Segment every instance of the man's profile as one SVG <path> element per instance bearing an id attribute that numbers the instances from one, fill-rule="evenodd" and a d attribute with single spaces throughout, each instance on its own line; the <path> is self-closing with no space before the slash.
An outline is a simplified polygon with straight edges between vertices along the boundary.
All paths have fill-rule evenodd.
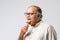
<path id="1" fill-rule="evenodd" d="M 53 26 L 44 22 L 43 20 L 42 22 L 42 18 L 43 14 L 42 16 L 42 11 L 40 7 L 33 5 L 31 6 L 29 6 L 26 13 L 25 12 L 26 20 L 26 24 L 22 27 L 18 40 L 57 40 L 57 35 L 55 30 Z"/>

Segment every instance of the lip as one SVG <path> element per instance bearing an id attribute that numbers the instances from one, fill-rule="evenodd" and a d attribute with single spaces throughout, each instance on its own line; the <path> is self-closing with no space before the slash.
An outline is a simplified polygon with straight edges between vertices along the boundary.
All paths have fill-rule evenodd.
<path id="1" fill-rule="evenodd" d="M 28 21 L 26 22 L 30 24 L 31 20 L 29 17 L 26 21 Z"/>
<path id="2" fill-rule="evenodd" d="M 29 18 L 27 18 L 27 20 L 32 20 Z"/>

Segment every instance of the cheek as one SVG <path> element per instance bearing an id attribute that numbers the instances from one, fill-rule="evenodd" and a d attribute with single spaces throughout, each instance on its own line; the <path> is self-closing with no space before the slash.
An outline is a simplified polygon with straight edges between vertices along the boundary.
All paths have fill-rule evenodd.
<path id="1" fill-rule="evenodd" d="M 35 21 L 36 19 L 36 17 L 35 16 L 31 16 L 31 21 Z"/>

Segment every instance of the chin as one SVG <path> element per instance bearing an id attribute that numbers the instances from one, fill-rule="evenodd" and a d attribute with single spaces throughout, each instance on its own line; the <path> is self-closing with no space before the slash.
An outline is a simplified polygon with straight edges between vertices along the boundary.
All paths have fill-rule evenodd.
<path id="1" fill-rule="evenodd" d="M 28 24 L 33 25 L 33 23 L 31 22 Z"/>

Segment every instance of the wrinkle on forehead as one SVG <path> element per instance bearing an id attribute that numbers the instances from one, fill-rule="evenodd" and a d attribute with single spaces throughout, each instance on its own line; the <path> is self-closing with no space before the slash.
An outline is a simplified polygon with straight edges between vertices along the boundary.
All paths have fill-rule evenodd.
<path id="1" fill-rule="evenodd" d="M 37 8 L 32 6 L 28 8 L 27 11 L 29 13 L 36 13 L 37 12 Z"/>

